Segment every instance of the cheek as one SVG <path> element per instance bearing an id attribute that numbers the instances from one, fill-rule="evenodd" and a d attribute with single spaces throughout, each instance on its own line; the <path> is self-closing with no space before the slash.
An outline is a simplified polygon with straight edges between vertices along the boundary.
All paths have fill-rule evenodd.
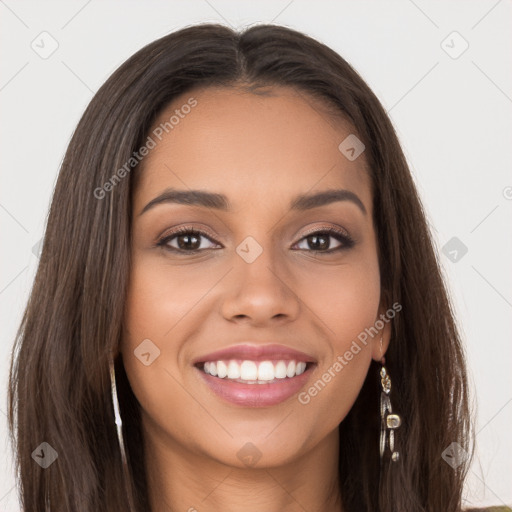
<path id="1" fill-rule="evenodd" d="M 171 363 L 171 347 L 175 358 L 181 348 L 180 342 L 186 325 L 189 330 L 193 311 L 219 278 L 211 272 L 203 271 L 197 266 L 185 265 L 179 267 L 163 264 L 161 260 L 139 257 L 134 257 L 125 309 L 125 321 L 126 335 L 123 339 L 123 346 L 133 349 L 145 339 L 149 338 L 163 351 L 167 352 L 166 356 L 167 362 Z"/>
<path id="2" fill-rule="evenodd" d="M 164 341 L 173 339 L 175 326 L 185 314 L 188 300 L 184 297 L 187 287 L 179 285 L 180 280 L 167 281 L 161 269 L 149 261 L 142 263 L 136 256 L 133 262 L 124 313 L 124 330 L 120 347 L 127 376 L 133 391 L 143 409 L 147 411 L 162 411 L 161 401 L 163 387 L 172 387 L 172 379 L 171 375 L 175 374 L 175 364 L 176 354 L 179 349 L 179 344 L 171 344 Z"/>
<path id="3" fill-rule="evenodd" d="M 314 292 L 309 294 L 311 303 L 322 325 L 324 334 L 328 338 L 323 343 L 327 346 L 323 352 L 325 356 L 321 360 L 309 387 L 298 397 L 300 403 L 317 411 L 317 417 L 328 422 L 321 428 L 335 428 L 349 412 L 362 387 L 370 365 L 372 356 L 372 344 L 379 341 L 380 337 L 373 328 L 377 319 L 380 300 L 380 277 L 377 258 L 361 256 L 360 260 L 344 267 L 332 268 L 317 274 L 315 281 L 316 286 Z M 326 410 L 324 416 L 319 412 Z"/>
<path id="4" fill-rule="evenodd" d="M 380 300 L 380 277 L 377 259 L 371 255 L 360 254 L 360 258 L 353 258 L 349 264 L 316 270 L 314 279 L 303 280 L 303 291 L 298 295 L 304 297 L 304 301 L 314 312 L 321 323 L 324 327 L 324 331 L 329 338 L 329 344 L 336 354 L 342 353 L 350 347 L 352 341 L 368 328 L 374 325 L 377 319 Z"/>
<path id="5" fill-rule="evenodd" d="M 120 347 L 126 373 L 132 389 L 143 409 L 160 424 L 170 424 L 176 421 L 171 416 L 171 411 L 187 408 L 190 398 L 179 383 L 186 361 L 187 342 L 201 325 L 201 318 L 194 314 L 201 308 L 208 307 L 208 292 L 220 278 L 218 274 L 193 265 L 174 266 L 164 263 L 158 258 L 154 259 L 135 254 L 133 260 L 124 314 L 124 330 Z"/>

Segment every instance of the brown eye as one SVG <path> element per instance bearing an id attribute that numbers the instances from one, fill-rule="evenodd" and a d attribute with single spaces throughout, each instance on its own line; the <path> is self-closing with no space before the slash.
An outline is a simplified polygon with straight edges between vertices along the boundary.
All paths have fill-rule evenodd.
<path id="1" fill-rule="evenodd" d="M 184 228 L 166 236 L 157 243 L 157 245 L 169 250 L 178 252 L 189 253 L 199 252 L 205 250 L 210 249 L 213 247 L 204 246 L 203 239 L 211 241 L 213 240 L 205 233 L 199 230 Z"/>
<path id="2" fill-rule="evenodd" d="M 345 234 L 333 229 L 324 229 L 309 234 L 301 239 L 300 243 L 304 244 L 308 247 L 299 247 L 299 250 L 309 250 L 315 252 L 331 253 L 334 252 L 352 247 L 354 244 L 353 240 Z M 338 245 L 332 249 L 331 245 L 332 245 L 331 239 L 334 239 L 338 241 Z"/>

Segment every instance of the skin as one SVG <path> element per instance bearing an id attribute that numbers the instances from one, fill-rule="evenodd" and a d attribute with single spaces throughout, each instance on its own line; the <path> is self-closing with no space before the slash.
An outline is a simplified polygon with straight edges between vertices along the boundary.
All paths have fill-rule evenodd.
<path id="1" fill-rule="evenodd" d="M 364 329 L 372 325 L 388 307 L 382 303 L 376 239 L 372 218 L 372 197 L 364 154 L 350 162 L 337 147 L 354 130 L 346 120 L 333 118 L 321 102 L 288 87 L 272 87 L 265 96 L 237 88 L 207 88 L 175 99 L 155 121 L 156 127 L 192 96 L 199 102 L 145 157 L 133 196 L 132 259 L 123 338 L 120 348 L 128 378 L 142 409 L 150 497 L 153 511 L 303 511 L 340 512 L 341 508 L 337 472 L 339 447 L 338 426 L 354 403 L 366 377 L 371 359 L 380 360 L 389 344 L 389 323 L 307 404 L 300 404 L 296 395 L 278 405 L 260 408 L 242 407 L 226 402 L 210 391 L 191 362 L 196 357 L 249 340 L 255 345 L 278 343 L 311 354 L 318 361 L 306 388 L 318 380 Z M 140 214 L 146 205 L 170 186 L 181 190 L 198 189 L 225 194 L 232 205 L 231 211 L 172 203 L 157 205 Z M 289 204 L 295 195 L 344 188 L 359 196 L 367 214 L 351 201 L 339 201 L 307 211 L 291 211 Z M 184 225 L 205 231 L 198 254 L 172 252 L 156 245 L 158 240 Z M 344 244 L 331 235 L 316 254 L 314 242 L 308 243 L 306 231 L 331 227 L 345 229 L 355 241 L 354 247 L 331 253 L 325 252 Z M 248 264 L 235 250 L 248 235 L 254 238 L 264 251 L 256 260 Z M 149 339 L 160 349 L 160 355 L 146 367 L 133 353 L 144 339 Z M 250 441 L 262 455 L 255 465 L 247 466 L 236 453 Z M 177 249 L 179 239 L 175 237 L 168 245 Z"/>

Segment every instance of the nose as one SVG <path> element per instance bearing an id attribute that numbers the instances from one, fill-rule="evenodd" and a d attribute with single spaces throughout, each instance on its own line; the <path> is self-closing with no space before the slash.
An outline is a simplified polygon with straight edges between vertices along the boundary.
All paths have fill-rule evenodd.
<path id="1" fill-rule="evenodd" d="M 278 261 L 273 250 L 264 247 L 261 253 L 254 261 L 244 258 L 237 253 L 234 257 L 234 267 L 225 283 L 225 291 L 222 306 L 222 313 L 224 318 L 232 322 L 245 322 L 255 326 L 268 326 L 269 322 L 275 324 L 283 324 L 292 321 L 297 318 L 301 307 L 300 299 L 294 290 L 294 282 L 293 277 L 282 261 Z"/>

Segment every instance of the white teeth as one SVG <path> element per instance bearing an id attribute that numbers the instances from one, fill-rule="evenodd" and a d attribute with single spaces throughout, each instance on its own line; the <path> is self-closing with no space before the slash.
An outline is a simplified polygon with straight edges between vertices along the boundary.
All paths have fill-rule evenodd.
<path id="1" fill-rule="evenodd" d="M 274 379 L 274 373 L 275 375 L 274 366 L 271 361 L 262 361 L 264 362 L 260 362 L 258 369 L 258 380 L 269 381 Z"/>
<path id="2" fill-rule="evenodd" d="M 222 361 L 218 361 L 217 364 L 217 375 L 219 378 L 223 378 L 226 377 L 228 372 L 226 364 Z"/>
<path id="3" fill-rule="evenodd" d="M 227 377 L 230 379 L 237 379 L 241 377 L 240 370 L 240 365 L 235 361 L 229 361 L 229 363 L 227 367 Z M 217 373 L 213 374 L 211 370 L 212 370 L 212 365 L 215 366 L 217 365 L 214 363 L 210 365 L 210 374 L 215 376 L 216 374 Z"/>
<path id="4" fill-rule="evenodd" d="M 246 360 L 241 363 L 240 368 L 240 378 L 244 380 L 258 380 L 258 368 L 254 362 Z"/>
<path id="5" fill-rule="evenodd" d="M 290 378 L 294 376 L 295 374 L 296 369 L 296 365 L 295 361 L 291 361 L 288 363 L 286 375 Z"/>
<path id="6" fill-rule="evenodd" d="M 298 362 L 294 360 L 286 361 L 270 361 L 270 360 L 258 362 L 247 360 L 242 361 L 240 365 L 236 360 L 223 360 L 219 361 L 210 361 L 204 363 L 204 369 L 205 373 L 222 378 L 247 382 L 248 383 L 258 383 L 262 384 L 279 379 L 291 378 L 303 374 L 306 368 L 306 363 L 302 361 Z"/>
<path id="7" fill-rule="evenodd" d="M 287 367 L 285 362 L 283 361 L 279 361 L 275 367 L 275 378 L 281 379 L 286 378 L 287 374 Z"/>

